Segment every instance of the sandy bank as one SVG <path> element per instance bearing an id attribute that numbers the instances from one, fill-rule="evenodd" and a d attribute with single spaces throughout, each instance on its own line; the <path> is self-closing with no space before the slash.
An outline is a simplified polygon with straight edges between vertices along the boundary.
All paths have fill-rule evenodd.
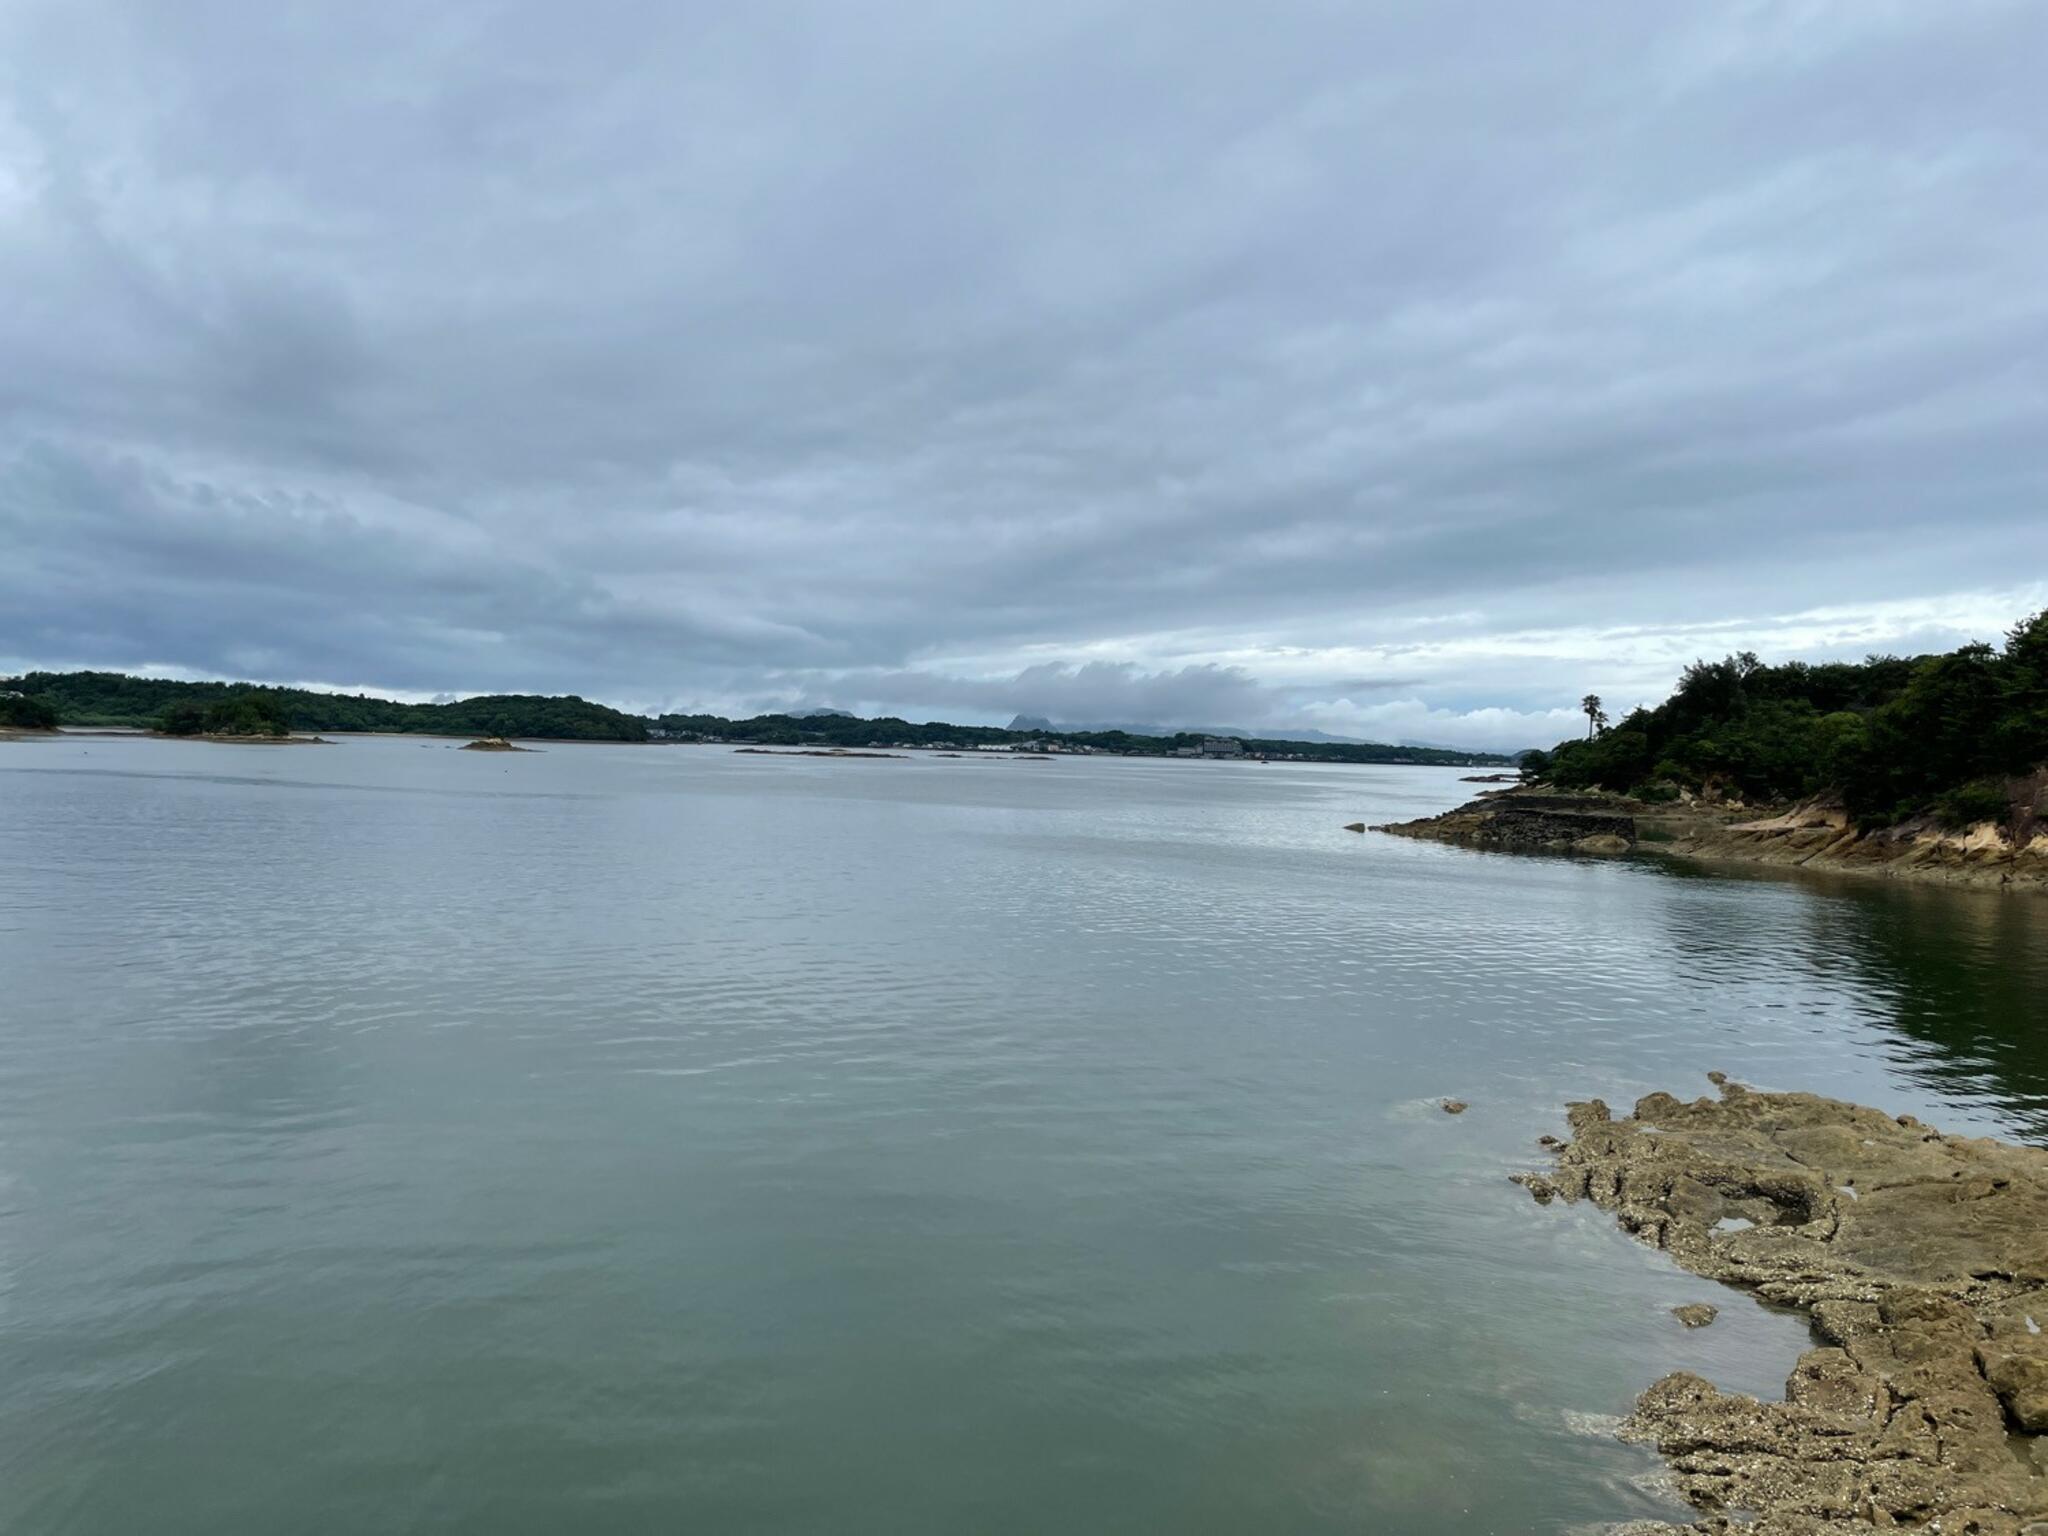
<path id="1" fill-rule="evenodd" d="M 277 747 L 300 745 L 332 745 L 338 744 L 322 736 L 292 734 L 281 736 L 223 733 L 192 733 L 176 734 L 152 731 L 145 734 L 152 739 L 173 741 Z"/>
<path id="2" fill-rule="evenodd" d="M 1781 1403 L 1724 1393 L 1692 1373 L 1676 1372 L 1648 1388 L 1623 1426 L 1622 1436 L 1656 1446 L 1705 1532 L 1782 1536 L 1901 1528 L 1992 1536 L 2037 1536 L 2048 1527 L 2048 1183 L 2048 1151 L 1941 1134 L 1913 1119 L 1804 1094 L 1763 1094 L 1725 1082 L 1719 1100 L 1650 1095 L 1620 1121 L 1598 1099 L 1568 1108 L 1573 1140 L 1557 1146 L 1552 1170 L 1517 1176 L 1539 1201 L 1588 1199 L 1687 1270 L 1808 1312 L 1822 1344 L 1800 1357 Z"/>

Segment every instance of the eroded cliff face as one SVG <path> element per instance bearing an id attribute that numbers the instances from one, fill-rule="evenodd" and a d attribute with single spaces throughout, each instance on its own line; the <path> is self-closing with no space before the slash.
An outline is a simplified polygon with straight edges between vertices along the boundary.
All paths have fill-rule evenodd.
<path id="1" fill-rule="evenodd" d="M 1952 833 L 1925 819 L 1872 833 L 1857 833 L 1839 808 L 1815 803 L 1767 814 L 1725 804 L 1685 803 L 1653 805 L 1595 791 L 1583 794 L 1519 788 L 1484 796 L 1439 816 L 1375 827 L 1376 831 L 1489 851 L 1600 854 L 1647 852 L 1723 862 L 1878 875 L 1932 882 L 2048 892 L 2048 830 L 2033 830 L 2017 845 L 1998 827 L 1988 823 Z"/>
<path id="2" fill-rule="evenodd" d="M 1539 1201 L 1589 1199 L 1690 1271 L 1808 1311 L 1823 1344 L 1800 1357 L 1781 1403 L 1726 1393 L 1689 1372 L 1670 1375 L 1644 1392 L 1622 1433 L 1657 1446 L 1700 1518 L 1692 1530 L 1782 1536 L 1904 1528 L 1988 1536 L 2048 1536 L 2048 1204 L 2048 1151 L 1941 1134 L 1912 1119 L 1804 1094 L 1763 1094 L 1724 1082 L 1721 1098 L 1686 1102 L 1655 1093 L 1618 1121 L 1598 1099 L 1569 1107 L 1572 1141 L 1557 1145 L 1554 1168 L 1518 1177 Z"/>
<path id="3" fill-rule="evenodd" d="M 1645 815 L 1639 822 L 1639 835 L 1661 840 L 1646 844 L 1653 850 L 1695 858 L 1839 872 L 1868 873 L 1940 883 L 2048 890 L 2048 833 L 2036 831 L 2016 845 L 1998 826 L 1987 823 L 1951 832 L 1924 818 L 1872 833 L 1857 833 L 1839 807 L 1809 804 L 1768 816 L 1735 817 L 1685 808 Z"/>

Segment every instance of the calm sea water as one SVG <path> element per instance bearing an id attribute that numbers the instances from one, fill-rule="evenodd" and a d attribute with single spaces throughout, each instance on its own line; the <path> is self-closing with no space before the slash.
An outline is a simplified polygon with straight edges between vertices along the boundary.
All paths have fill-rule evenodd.
<path id="1" fill-rule="evenodd" d="M 1659 1513 L 1648 1455 L 1582 1432 L 1669 1368 L 1775 1392 L 1804 1328 L 1730 1294 L 1715 1328 L 1688 1334 L 1665 1309 L 1712 1293 L 1588 1212 L 1538 1208 L 1507 1181 L 1573 1097 L 1702 1091 L 1710 1067 L 1768 1086 L 1820 1090 L 2007 1136 L 2048 1139 L 2048 902 L 1884 885 L 1689 875 L 1652 864 L 1490 857 L 1340 830 L 1464 799 L 1454 771 L 1128 762 L 745 758 L 716 749 L 572 747 L 501 758 L 403 738 L 292 748 L 82 739 L 0 745 L 0 1529 L 19 1536 L 328 1533 L 1526 1533 Z"/>

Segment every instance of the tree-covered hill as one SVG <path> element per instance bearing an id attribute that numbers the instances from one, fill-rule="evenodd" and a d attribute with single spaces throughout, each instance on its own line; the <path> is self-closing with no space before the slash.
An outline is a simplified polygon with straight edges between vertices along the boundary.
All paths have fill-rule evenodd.
<path id="1" fill-rule="evenodd" d="M 2014 627 L 2000 648 L 1976 643 L 1950 653 L 1912 658 L 1874 656 L 1860 663 L 1764 665 L 1750 652 L 1687 667 L 1673 695 L 1655 709 L 1639 709 L 1583 740 L 1568 741 L 1524 766 L 1561 787 L 1597 787 L 1657 796 L 1683 789 L 1710 794 L 1732 790 L 1753 803 L 1833 794 L 1864 827 L 1891 824 L 1931 812 L 1953 825 L 1992 819 L 2030 825 L 2043 794 L 2043 770 L 2048 764 L 2048 610 Z M 1589 717 L 1597 717 L 1598 699 L 1587 699 Z"/>
<path id="2" fill-rule="evenodd" d="M 410 704 L 366 696 L 259 687 L 245 683 L 197 682 L 142 678 L 109 672 L 37 673 L 29 673 L 10 685 L 22 693 L 49 700 L 66 725 L 157 727 L 174 707 L 181 707 L 177 720 L 185 720 L 194 705 L 201 714 L 246 697 L 258 700 L 265 714 L 281 718 L 290 730 L 328 732 L 382 732 L 516 736 L 563 740 L 645 741 L 649 734 L 646 720 L 576 697 L 516 695 L 481 696 L 443 704 Z"/>

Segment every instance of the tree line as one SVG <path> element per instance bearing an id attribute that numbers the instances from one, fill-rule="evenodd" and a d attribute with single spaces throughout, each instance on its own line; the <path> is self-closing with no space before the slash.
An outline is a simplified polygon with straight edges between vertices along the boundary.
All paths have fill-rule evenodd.
<path id="1" fill-rule="evenodd" d="M 5 686 L 47 702 L 67 725 L 158 728 L 173 733 L 273 734 L 263 722 L 280 724 L 285 731 L 521 736 L 561 740 L 646 741 L 650 733 L 646 719 L 572 696 L 490 695 L 443 703 L 408 703 L 371 697 L 237 683 L 140 678 L 118 673 L 90 672 L 30 673 Z"/>
<path id="2" fill-rule="evenodd" d="M 2000 647 L 1978 642 L 1944 654 L 1906 658 L 1876 654 L 1861 662 L 1764 664 L 1750 651 L 1686 667 L 1672 696 L 1653 709 L 1638 708 L 1610 724 L 1597 696 L 1583 700 L 1589 735 L 1525 758 L 1524 773 L 1566 788 L 1596 787 L 1664 799 L 1684 790 L 1711 795 L 1733 792 L 1750 801 L 1784 801 L 1830 794 L 1866 829 L 1931 814 L 1952 826 L 1998 819 L 2028 825 L 2038 812 L 2048 758 L 2048 610 L 2014 626 Z"/>
<path id="3" fill-rule="evenodd" d="M 1169 755 L 1182 747 L 1200 747 L 1205 734 L 1184 732 L 1149 735 L 1128 732 L 1029 730 L 932 722 L 915 723 L 896 717 L 863 718 L 849 715 L 764 715 L 736 720 L 705 714 L 664 714 L 653 724 L 667 735 L 683 739 L 738 741 L 768 745 L 862 747 L 879 745 L 925 748 L 1008 746 L 1039 742 L 1112 754 Z M 1240 738 L 1248 755 L 1297 755 L 1323 761 L 1384 764 L 1401 763 L 1447 766 L 1512 766 L 1518 758 L 1507 754 L 1385 744 L 1309 742 L 1275 738 Z"/>

